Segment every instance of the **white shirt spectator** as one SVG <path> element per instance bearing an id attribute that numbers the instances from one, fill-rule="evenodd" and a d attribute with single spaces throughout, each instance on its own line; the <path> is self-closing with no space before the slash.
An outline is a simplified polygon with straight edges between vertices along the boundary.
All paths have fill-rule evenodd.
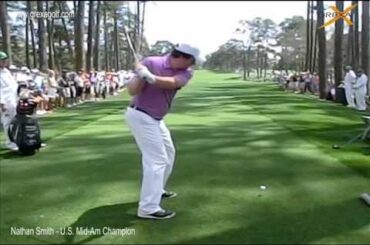
<path id="1" fill-rule="evenodd" d="M 16 106 L 17 102 L 17 91 L 18 85 L 11 73 L 7 68 L 0 68 L 0 103 L 5 105 L 10 104 Z"/>

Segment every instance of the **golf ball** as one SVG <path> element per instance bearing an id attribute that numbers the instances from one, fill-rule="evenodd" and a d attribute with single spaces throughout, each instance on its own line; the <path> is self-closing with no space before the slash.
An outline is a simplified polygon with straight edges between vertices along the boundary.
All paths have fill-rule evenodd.
<path id="1" fill-rule="evenodd" d="M 268 188 L 264 185 L 261 185 L 260 188 L 262 190 L 266 190 Z"/>
<path id="2" fill-rule="evenodd" d="M 340 146 L 338 145 L 332 145 L 332 148 L 335 149 L 340 149 Z"/>

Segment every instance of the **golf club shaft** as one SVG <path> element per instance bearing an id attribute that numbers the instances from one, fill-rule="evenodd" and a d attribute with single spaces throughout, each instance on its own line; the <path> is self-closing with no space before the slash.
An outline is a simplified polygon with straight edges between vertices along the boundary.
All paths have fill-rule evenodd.
<path id="1" fill-rule="evenodd" d="M 138 58 L 135 50 L 131 41 L 131 39 L 129 35 L 128 31 L 126 28 L 125 35 L 126 33 L 126 38 L 132 53 L 133 53 L 135 61 L 135 62 L 139 63 L 139 59 Z"/>

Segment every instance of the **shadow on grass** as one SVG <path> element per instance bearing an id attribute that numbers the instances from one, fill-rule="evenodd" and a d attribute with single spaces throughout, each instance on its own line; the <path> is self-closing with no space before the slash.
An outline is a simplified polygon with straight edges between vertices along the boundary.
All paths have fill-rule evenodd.
<path id="1" fill-rule="evenodd" d="M 370 214 L 364 216 L 364 211 L 368 208 L 358 199 L 352 199 L 337 204 L 328 206 L 324 204 L 314 209 L 298 213 L 277 212 L 271 213 L 264 218 L 259 219 L 247 226 L 242 227 L 195 239 L 190 239 L 179 242 L 178 244 L 271 244 L 303 244 L 314 243 L 324 239 L 328 244 L 336 241 L 335 236 L 344 234 L 348 232 L 363 228 L 369 225 Z M 239 215 L 248 219 L 246 214 L 240 213 Z M 266 214 L 260 213 L 261 217 Z"/>
<path id="2" fill-rule="evenodd" d="M 136 213 L 137 203 L 127 203 L 123 204 L 119 204 L 103 206 L 95 208 L 88 210 L 81 215 L 74 223 L 66 227 L 65 226 L 65 231 L 71 230 L 74 234 L 64 234 L 65 242 L 62 244 L 78 244 L 87 243 L 105 235 L 108 230 L 107 228 L 112 229 L 124 229 L 129 228 L 133 226 L 133 221 L 137 220 Z M 84 238 L 80 240 L 77 240 L 78 235 L 76 235 L 76 231 L 81 231 L 81 229 L 97 229 L 96 235 L 92 232 Z"/>
<path id="3" fill-rule="evenodd" d="M 225 79 L 226 81 L 231 80 L 240 80 L 243 78 L 240 76 L 236 76 L 234 77 L 230 77 Z"/>

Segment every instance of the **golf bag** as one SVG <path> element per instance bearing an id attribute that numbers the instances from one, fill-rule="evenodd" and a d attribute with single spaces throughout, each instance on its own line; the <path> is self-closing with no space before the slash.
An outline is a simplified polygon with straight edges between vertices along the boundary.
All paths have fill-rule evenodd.
<path id="1" fill-rule="evenodd" d="M 19 149 L 19 152 L 23 155 L 33 155 L 41 146 L 41 136 L 40 127 L 37 119 L 30 116 L 32 115 L 36 105 L 30 101 L 24 100 L 20 100 L 17 107 L 17 114 L 14 118 L 10 124 L 8 131 L 9 139 L 17 145 Z"/>
<path id="2" fill-rule="evenodd" d="M 20 99 L 17 106 L 17 114 L 20 115 L 31 115 L 35 112 L 37 105 L 38 104 L 29 99 Z"/>

